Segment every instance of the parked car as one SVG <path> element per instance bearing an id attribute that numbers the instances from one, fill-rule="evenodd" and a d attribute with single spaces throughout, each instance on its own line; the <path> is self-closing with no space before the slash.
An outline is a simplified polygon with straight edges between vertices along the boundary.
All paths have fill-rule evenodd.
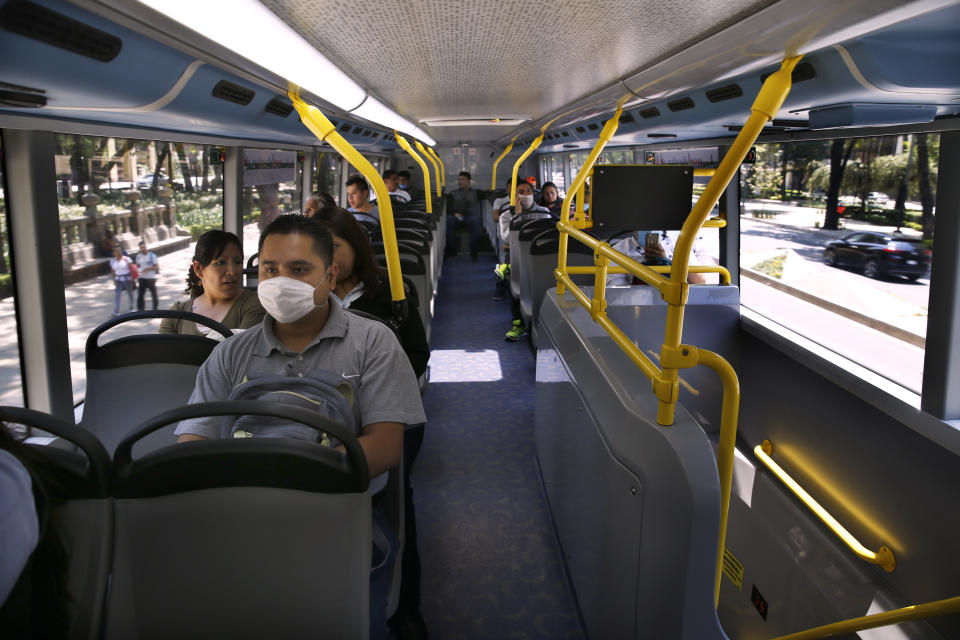
<path id="1" fill-rule="evenodd" d="M 882 275 L 901 276 L 914 280 L 929 273 L 931 253 L 921 239 L 909 236 L 871 232 L 856 232 L 837 240 L 830 241 L 825 245 L 823 257 L 825 263 L 830 266 L 848 265 L 862 269 L 864 275 L 873 279 Z"/>
<path id="2" fill-rule="evenodd" d="M 879 207 L 885 207 L 889 206 L 889 199 L 887 195 L 883 193 L 879 192 L 870 192 L 867 197 L 867 204 Z"/>
<path id="3" fill-rule="evenodd" d="M 136 181 L 136 187 L 139 189 L 151 188 L 153 184 L 154 174 L 150 173 L 140 177 Z M 168 177 L 164 174 L 160 173 L 158 181 L 158 186 L 164 186 L 168 184 Z"/>

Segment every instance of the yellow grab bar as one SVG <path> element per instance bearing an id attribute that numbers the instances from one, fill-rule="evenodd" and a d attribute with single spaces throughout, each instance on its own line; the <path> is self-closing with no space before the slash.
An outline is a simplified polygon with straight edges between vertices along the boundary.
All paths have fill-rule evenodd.
<path id="1" fill-rule="evenodd" d="M 695 265 L 689 267 L 690 273 L 716 273 L 720 274 L 721 285 L 729 285 L 731 282 L 731 277 L 729 271 L 724 267 L 720 265 Z M 592 275 L 596 273 L 597 266 L 567 266 L 566 273 L 573 275 Z M 608 268 L 608 274 L 626 274 L 631 273 L 627 268 L 611 265 Z M 646 267 L 658 273 L 669 273 L 671 266 L 648 266 Z"/>
<path id="2" fill-rule="evenodd" d="M 439 164 L 440 168 L 440 182 L 442 187 L 445 188 L 446 186 L 445 170 L 445 166 L 441 158 L 437 152 L 431 147 L 426 147 L 428 154 L 432 156 Z"/>
<path id="3" fill-rule="evenodd" d="M 859 557 L 867 562 L 881 566 L 886 572 L 893 572 L 896 566 L 896 561 L 893 552 L 886 546 L 881 546 L 878 552 L 870 551 L 846 529 L 769 456 L 773 450 L 773 445 L 769 440 L 765 440 L 761 445 L 757 445 L 754 449 L 755 454 L 774 475 L 778 478 L 830 529 Z"/>
<path id="4" fill-rule="evenodd" d="M 960 596 L 902 608 L 834 623 L 778 637 L 774 640 L 814 640 L 908 621 L 960 612 Z"/>
<path id="5" fill-rule="evenodd" d="M 330 144 L 340 155 L 361 172 L 374 189 L 377 199 L 391 294 L 394 304 L 394 314 L 401 313 L 398 303 L 402 303 L 405 299 L 391 200 L 382 178 L 369 161 L 365 158 L 340 135 L 327 117 L 317 108 L 304 102 L 292 89 L 288 94 L 304 125 L 321 141 Z"/>
<path id="6" fill-rule="evenodd" d="M 495 191 L 497 187 L 496 186 L 496 182 L 497 168 L 500 162 L 513 148 L 513 144 L 517 136 L 514 137 L 504 150 L 496 159 L 493 164 L 492 173 L 491 191 Z"/>
<path id="7" fill-rule="evenodd" d="M 433 165 L 437 176 L 436 187 L 437 197 L 441 197 L 441 180 L 439 167 L 435 159 L 431 155 L 427 153 L 423 145 L 419 140 L 415 140 L 415 146 L 422 154 L 428 158 Z M 429 196 L 430 190 L 425 193 Z"/>
<path id="8" fill-rule="evenodd" d="M 717 169 L 711 168 L 694 168 L 694 177 L 712 177 L 715 173 Z"/>
<path id="9" fill-rule="evenodd" d="M 542 133 L 534 139 L 528 149 L 518 158 L 513 167 L 510 196 L 510 203 L 511 207 L 515 205 L 516 201 L 517 181 L 517 176 L 520 165 L 539 147 L 542 142 L 544 137 L 544 133 Z"/>
<path id="10" fill-rule="evenodd" d="M 431 187 L 429 170 L 425 162 L 420 155 L 416 153 L 405 138 L 398 132 L 394 130 L 394 135 L 402 149 L 403 149 L 420 165 L 424 178 L 424 193 L 428 195 L 425 199 L 426 203 L 426 212 L 432 215 L 432 198 L 430 197 Z"/>

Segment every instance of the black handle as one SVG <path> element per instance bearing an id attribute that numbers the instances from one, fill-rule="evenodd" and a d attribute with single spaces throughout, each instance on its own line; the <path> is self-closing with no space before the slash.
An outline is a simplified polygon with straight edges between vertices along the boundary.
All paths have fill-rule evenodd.
<path id="1" fill-rule="evenodd" d="M 98 497 L 106 497 L 111 494 L 112 482 L 110 471 L 111 466 L 109 454 L 99 440 L 89 432 L 63 420 L 35 410 L 16 407 L 2 406 L 0 410 L 0 421 L 25 425 L 41 429 L 66 440 L 80 448 L 87 457 L 89 464 L 88 477 L 95 485 Z"/>
<path id="2" fill-rule="evenodd" d="M 224 325 L 205 316 L 191 312 L 174 310 L 153 310 L 132 312 L 113 318 L 96 327 L 87 338 L 85 349 L 85 353 L 89 354 L 100 346 L 98 342 L 100 335 L 112 328 L 129 321 L 161 318 L 171 318 L 190 321 L 207 326 L 221 334 L 226 338 L 233 335 L 232 331 Z"/>
<path id="3" fill-rule="evenodd" d="M 345 447 L 347 459 L 354 473 L 365 489 L 369 482 L 369 471 L 365 456 L 355 434 L 344 426 L 316 412 L 275 402 L 251 400 L 237 400 L 190 404 L 164 412 L 138 425 L 120 442 L 114 453 L 114 464 L 119 477 L 132 465 L 132 448 L 137 441 L 169 424 L 193 418 L 203 417 L 248 415 L 284 418 L 329 434 L 337 438 Z M 323 446 L 318 444 L 304 441 L 304 446 Z"/>

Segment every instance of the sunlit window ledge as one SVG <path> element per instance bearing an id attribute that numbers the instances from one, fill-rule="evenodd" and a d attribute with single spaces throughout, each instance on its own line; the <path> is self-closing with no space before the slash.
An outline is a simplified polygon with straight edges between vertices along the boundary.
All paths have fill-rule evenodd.
<path id="1" fill-rule="evenodd" d="M 743 330 L 787 354 L 809 368 L 923 436 L 935 442 L 954 453 L 960 456 L 960 420 L 943 421 L 920 410 L 921 399 L 919 395 L 879 375 L 748 308 L 741 306 L 741 326 Z"/>

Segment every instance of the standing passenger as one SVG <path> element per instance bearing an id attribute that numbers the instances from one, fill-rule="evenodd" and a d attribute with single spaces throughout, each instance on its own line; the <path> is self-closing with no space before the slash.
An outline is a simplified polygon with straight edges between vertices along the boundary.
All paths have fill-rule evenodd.
<path id="1" fill-rule="evenodd" d="M 142 312 L 145 308 L 145 296 L 146 290 L 150 290 L 152 297 L 152 309 L 156 310 L 158 306 L 158 300 L 156 286 L 156 282 L 159 270 L 159 265 L 157 256 L 152 252 L 148 251 L 145 240 L 139 243 L 139 251 L 136 257 L 136 262 L 139 272 L 139 285 L 137 301 L 137 310 Z"/>
<path id="2" fill-rule="evenodd" d="M 447 195 L 447 210 L 446 257 L 455 257 L 459 251 L 456 245 L 456 230 L 458 226 L 466 226 L 470 235 L 470 252 L 472 261 L 478 261 L 479 244 L 482 234 L 480 219 L 479 195 L 476 190 L 471 188 L 471 176 L 469 172 L 463 171 L 457 177 L 458 188 Z"/>

